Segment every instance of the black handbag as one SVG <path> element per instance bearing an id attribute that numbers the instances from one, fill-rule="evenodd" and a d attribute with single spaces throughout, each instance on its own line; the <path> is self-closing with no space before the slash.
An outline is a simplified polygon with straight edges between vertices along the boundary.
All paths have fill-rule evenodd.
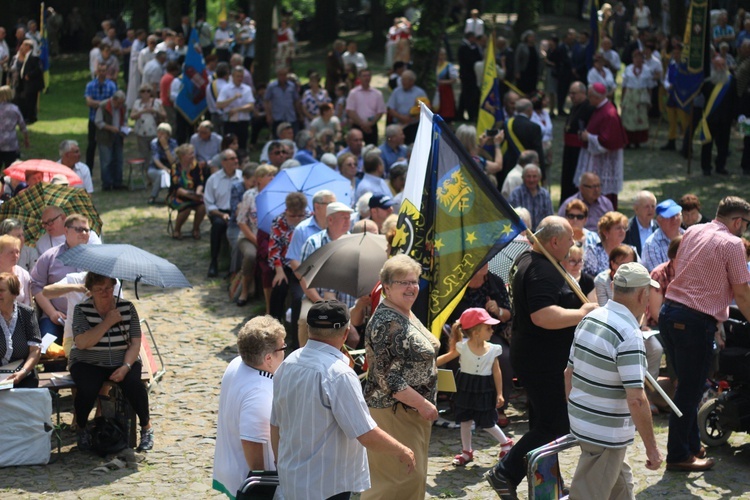
<path id="1" fill-rule="evenodd" d="M 127 433 L 123 424 L 114 418 L 103 416 L 95 418 L 91 429 L 92 445 L 92 450 L 102 457 L 119 452 L 127 447 Z"/>

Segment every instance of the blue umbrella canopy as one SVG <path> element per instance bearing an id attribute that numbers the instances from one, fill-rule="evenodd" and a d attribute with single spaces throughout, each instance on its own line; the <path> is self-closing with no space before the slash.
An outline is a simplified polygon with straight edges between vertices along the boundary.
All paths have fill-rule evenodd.
<path id="1" fill-rule="evenodd" d="M 172 263 L 149 252 L 128 244 L 103 244 L 101 245 L 79 245 L 68 250 L 59 257 L 64 264 L 87 271 L 122 280 L 134 281 L 136 285 L 140 282 L 159 287 L 170 288 L 192 287 L 182 272 Z"/>
<path id="2" fill-rule="evenodd" d="M 312 200 L 315 193 L 324 189 L 332 191 L 336 195 L 336 200 L 351 207 L 353 195 L 350 181 L 323 163 L 315 163 L 282 170 L 275 177 L 256 197 L 257 218 L 259 228 L 269 233 L 273 219 L 285 210 L 285 197 L 292 192 L 301 192 L 307 195 L 309 210 L 313 211 Z"/>

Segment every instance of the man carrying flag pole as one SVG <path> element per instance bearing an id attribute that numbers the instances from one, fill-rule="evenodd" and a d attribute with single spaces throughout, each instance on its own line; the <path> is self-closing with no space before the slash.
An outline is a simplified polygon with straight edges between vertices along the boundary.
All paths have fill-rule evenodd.
<path id="1" fill-rule="evenodd" d="M 716 164 L 716 174 L 726 175 L 730 174 L 726 169 L 726 162 L 728 155 L 731 126 L 737 114 L 737 93 L 735 89 L 735 80 L 727 68 L 726 62 L 722 57 L 718 56 L 712 60 L 712 67 L 711 76 L 704 82 L 702 92 L 706 100 L 702 119 L 698 126 L 697 133 L 702 143 L 701 156 L 701 168 L 704 176 L 711 176 L 713 144 L 717 146 Z"/>

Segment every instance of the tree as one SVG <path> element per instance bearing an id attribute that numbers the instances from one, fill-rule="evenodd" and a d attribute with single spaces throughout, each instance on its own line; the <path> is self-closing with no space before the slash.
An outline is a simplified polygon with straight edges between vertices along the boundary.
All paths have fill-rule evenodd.
<path id="1" fill-rule="evenodd" d="M 182 0 L 167 0 L 165 7 L 165 25 L 171 28 L 176 28 L 180 25 L 182 13 Z"/>
<path id="2" fill-rule="evenodd" d="M 315 0 L 315 9 L 312 34 L 311 39 L 311 44 L 315 46 L 327 46 L 337 38 L 339 33 L 338 10 L 338 4 L 337 0 Z"/>
<path id="3" fill-rule="evenodd" d="M 448 13 L 452 0 L 420 0 L 420 8 L 422 13 L 419 25 L 415 28 L 412 58 L 414 62 L 413 69 L 417 77 L 418 85 L 424 89 L 429 97 L 433 95 L 436 88 L 436 79 L 435 75 L 437 56 L 449 19 Z"/>
<path id="4" fill-rule="evenodd" d="M 385 33 L 389 24 L 386 15 L 384 4 L 384 0 L 371 0 L 370 4 L 371 8 L 370 12 L 371 32 L 370 51 L 378 52 L 378 53 L 383 51 L 386 39 Z"/>
<path id="5" fill-rule="evenodd" d="M 518 15 L 517 20 L 513 27 L 514 37 L 514 44 L 520 42 L 522 33 L 527 30 L 536 30 L 539 24 L 538 13 L 539 0 L 524 0 L 518 2 Z"/>
<path id="6" fill-rule="evenodd" d="M 273 30 L 270 22 L 260 22 L 257 24 L 256 41 L 256 57 L 254 63 L 254 81 L 260 83 L 266 83 L 270 80 L 273 44 Z M 271 20 L 273 11 L 277 4 L 277 0 L 264 0 L 255 4 L 256 18 L 260 20 Z"/>
<path id="7" fill-rule="evenodd" d="M 143 29 L 149 32 L 149 22 L 150 0 L 132 0 L 133 10 L 132 21 L 132 27 L 138 29 Z"/>
<path id="8" fill-rule="evenodd" d="M 672 35 L 682 39 L 684 32 L 686 23 L 687 11 L 688 9 L 683 0 L 670 0 L 669 4 L 670 12 L 670 21 L 671 25 L 670 27 Z"/>

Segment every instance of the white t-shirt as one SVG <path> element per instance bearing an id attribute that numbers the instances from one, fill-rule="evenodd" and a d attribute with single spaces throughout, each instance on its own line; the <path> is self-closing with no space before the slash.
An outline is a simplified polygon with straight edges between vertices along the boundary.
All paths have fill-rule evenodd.
<path id="1" fill-rule="evenodd" d="M 263 444 L 264 470 L 275 470 L 275 463 L 270 440 L 270 420 L 273 396 L 273 376 L 268 372 L 258 370 L 246 365 L 239 356 L 230 362 L 222 378 L 219 405 L 213 476 L 213 488 L 234 496 L 249 472 L 241 441 L 243 440 Z"/>

